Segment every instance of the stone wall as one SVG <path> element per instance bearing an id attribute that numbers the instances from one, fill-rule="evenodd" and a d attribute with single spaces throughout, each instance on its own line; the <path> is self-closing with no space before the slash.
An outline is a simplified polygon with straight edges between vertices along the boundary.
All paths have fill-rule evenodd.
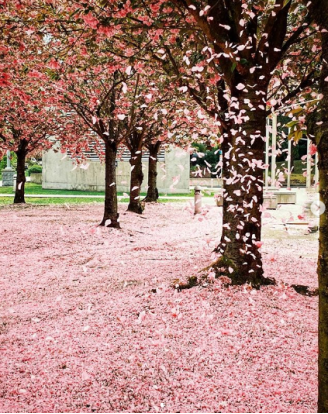
<path id="1" fill-rule="evenodd" d="M 42 187 L 45 189 L 63 189 L 93 191 L 104 191 L 105 186 L 104 184 L 105 170 L 104 165 L 97 161 L 88 161 L 89 167 L 85 169 L 75 165 L 74 161 L 67 157 L 63 153 L 50 150 L 43 154 L 42 169 Z M 189 153 L 179 149 L 172 148 L 165 153 L 165 162 L 158 162 L 158 186 L 159 192 L 171 194 L 178 193 L 189 193 L 190 160 Z M 117 190 L 120 192 L 128 192 L 130 181 L 130 163 L 126 161 L 118 161 L 117 172 Z M 145 192 L 147 188 L 148 172 L 148 162 L 143 163 L 144 180 L 141 191 Z"/>
<path id="2" fill-rule="evenodd" d="M 42 184 L 42 173 L 30 173 L 30 182 L 38 184 Z"/>

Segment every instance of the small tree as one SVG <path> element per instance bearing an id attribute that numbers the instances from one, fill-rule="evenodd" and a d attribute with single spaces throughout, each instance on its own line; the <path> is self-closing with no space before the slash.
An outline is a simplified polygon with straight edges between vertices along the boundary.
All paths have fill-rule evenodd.
<path id="1" fill-rule="evenodd" d="M 54 137 L 71 135 L 73 125 L 70 124 L 58 107 L 54 106 L 54 99 L 47 83 L 47 79 L 42 73 L 35 69 L 28 68 L 23 64 L 16 62 L 15 66 L 11 71 L 11 84 L 1 88 L 0 105 L 0 147 L 4 150 L 14 151 L 17 157 L 17 176 L 15 192 L 14 203 L 25 203 L 25 169 L 26 157 L 38 151 L 48 149 L 52 147 Z"/>
<path id="2" fill-rule="evenodd" d="M 125 144 L 130 151 L 131 155 L 130 161 L 131 169 L 130 200 L 128 210 L 136 212 L 140 214 L 143 210 L 143 205 L 140 200 L 140 195 L 141 185 L 143 181 L 142 160 L 143 146 L 150 150 L 148 181 L 149 179 L 147 195 L 145 201 L 149 200 L 156 201 L 158 197 L 158 193 L 156 180 L 157 174 L 157 156 L 161 145 L 176 144 L 180 145 L 190 138 L 188 136 L 197 135 L 197 131 L 204 130 L 209 131 L 204 126 L 204 121 L 200 123 L 195 110 L 195 103 L 187 104 L 178 89 L 173 87 L 167 82 L 166 77 L 154 71 L 146 75 L 144 74 L 138 78 L 138 87 L 134 108 L 134 128 L 132 133 L 126 137 Z M 214 126 L 207 120 L 210 128 Z"/>
<path id="3" fill-rule="evenodd" d="M 104 214 L 100 225 L 109 227 L 120 228 L 117 199 L 116 178 L 116 160 L 118 147 L 131 132 L 133 130 L 132 123 L 124 121 L 125 116 L 120 113 L 120 106 L 127 102 L 124 98 L 126 83 L 131 78 L 117 68 L 105 68 L 99 76 L 98 67 L 86 67 L 84 71 L 79 70 L 78 72 L 63 74 L 60 83 L 60 88 L 64 90 L 64 103 L 70 111 L 74 111 L 85 124 L 85 126 L 95 133 L 105 144 L 105 197 Z M 89 144 L 91 140 L 93 136 L 89 136 Z"/>

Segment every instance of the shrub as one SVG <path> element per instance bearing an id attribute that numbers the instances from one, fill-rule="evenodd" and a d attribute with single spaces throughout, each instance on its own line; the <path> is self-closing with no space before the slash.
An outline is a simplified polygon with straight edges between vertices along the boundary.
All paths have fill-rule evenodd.
<path id="1" fill-rule="evenodd" d="M 7 164 L 7 157 L 5 154 L 2 159 L 0 161 L 0 171 L 1 171 L 6 168 Z"/>
<path id="2" fill-rule="evenodd" d="M 42 173 L 42 167 L 39 165 L 32 165 L 28 170 L 29 174 L 34 173 Z"/>

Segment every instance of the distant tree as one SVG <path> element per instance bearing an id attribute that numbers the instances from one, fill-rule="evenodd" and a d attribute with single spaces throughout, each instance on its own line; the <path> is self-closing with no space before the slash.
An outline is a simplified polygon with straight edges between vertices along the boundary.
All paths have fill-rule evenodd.
<path id="1" fill-rule="evenodd" d="M 0 84 L 0 149 L 3 153 L 7 150 L 13 151 L 17 157 L 17 178 L 15 192 L 14 203 L 25 203 L 25 165 L 27 156 L 52 147 L 54 138 L 59 136 L 63 139 L 72 138 L 77 127 L 66 118 L 58 106 L 48 79 L 44 71 L 44 65 L 37 54 L 32 54 L 33 49 L 26 51 L 22 44 L 15 41 L 11 42 L 9 37 L 7 48 L 2 50 L 6 65 L 5 70 L 10 83 Z M 5 40 L 4 36 L 0 39 Z"/>

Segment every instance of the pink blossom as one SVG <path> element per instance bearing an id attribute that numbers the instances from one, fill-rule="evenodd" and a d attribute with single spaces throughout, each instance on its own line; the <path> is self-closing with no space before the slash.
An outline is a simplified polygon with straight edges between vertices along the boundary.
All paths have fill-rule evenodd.
<path id="1" fill-rule="evenodd" d="M 298 240 L 277 228 L 278 239 L 273 239 L 268 226 L 263 228 L 263 255 L 265 275 L 276 279 L 282 283 L 255 291 L 250 287 L 226 286 L 231 280 L 224 275 L 213 283 L 179 292 L 171 287 L 176 281 L 185 279 L 207 266 L 213 247 L 205 238 L 218 239 L 218 207 L 211 208 L 203 222 L 196 221 L 179 203 L 148 205 L 142 220 L 133 214 L 126 213 L 126 205 L 120 205 L 123 230 L 96 227 L 104 206 L 98 204 L 43 207 L 16 208 L 6 207 L 1 209 L 2 275 L 0 282 L 1 349 L 0 370 L 0 411 L 7 412 L 138 412 L 154 411 L 171 412 L 316 412 L 317 393 L 317 298 L 303 297 L 284 284 L 304 284 L 316 288 L 316 271 L 317 239 Z"/>

